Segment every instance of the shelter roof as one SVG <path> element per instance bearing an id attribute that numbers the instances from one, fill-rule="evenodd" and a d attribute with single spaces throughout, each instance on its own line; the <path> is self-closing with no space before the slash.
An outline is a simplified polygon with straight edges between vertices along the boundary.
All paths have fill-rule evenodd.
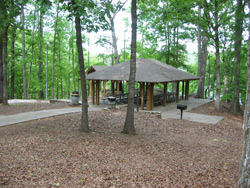
<path id="1" fill-rule="evenodd" d="M 166 82 L 182 81 L 187 80 L 196 80 L 200 79 L 198 77 L 181 70 L 171 66 L 163 63 L 157 60 L 151 59 L 147 59 L 137 58 L 136 61 L 136 76 L 135 80 L 139 82 L 163 83 Z M 98 71 L 87 74 L 86 79 L 89 80 L 120 80 L 127 81 L 129 80 L 130 66 L 130 61 L 125 61 L 127 62 L 120 63 L 116 65 L 108 67 Z"/>
<path id="2" fill-rule="evenodd" d="M 86 74 L 89 74 L 93 72 L 99 71 L 108 67 L 110 66 L 102 66 L 94 65 L 96 66 L 91 66 L 86 72 Z"/>

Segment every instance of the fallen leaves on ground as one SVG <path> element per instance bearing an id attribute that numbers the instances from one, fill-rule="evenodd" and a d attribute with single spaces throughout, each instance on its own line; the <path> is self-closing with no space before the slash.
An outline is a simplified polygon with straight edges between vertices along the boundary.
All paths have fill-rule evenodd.
<path id="1" fill-rule="evenodd" d="M 242 120 L 229 114 L 233 118 L 228 118 L 215 125 L 206 124 L 177 120 L 162 120 L 153 114 L 143 113 L 135 113 L 135 120 L 136 136 L 125 135 L 121 133 L 125 118 L 126 110 L 116 110 L 89 111 L 89 123 L 93 132 L 89 133 L 79 132 L 81 113 L 69 114 L 0 128 L 0 187 L 62 187 L 66 188 L 89 187 L 167 187 L 179 188 L 190 187 L 196 188 L 205 187 L 237 187 L 239 163 L 241 154 Z"/>

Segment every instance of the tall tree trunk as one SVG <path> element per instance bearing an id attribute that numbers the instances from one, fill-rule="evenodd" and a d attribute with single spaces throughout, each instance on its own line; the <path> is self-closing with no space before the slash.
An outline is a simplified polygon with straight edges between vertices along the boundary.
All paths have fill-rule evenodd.
<path id="1" fill-rule="evenodd" d="M 129 85 L 128 102 L 126 118 L 122 133 L 128 134 L 135 135 L 136 133 L 134 126 L 134 96 L 135 86 L 136 66 L 136 44 L 137 24 L 137 17 L 136 8 L 137 10 L 136 4 L 136 0 L 132 0 L 131 17 L 132 15 L 132 31 L 131 50 L 130 70 L 129 83 Z"/>
<path id="2" fill-rule="evenodd" d="M 14 99 L 15 87 L 15 48 L 16 32 L 16 25 L 14 25 L 13 28 L 12 34 L 11 49 L 11 94 L 10 98 L 13 99 Z"/>
<path id="3" fill-rule="evenodd" d="M 244 114 L 243 133 L 243 141 L 242 154 L 240 168 L 239 173 L 239 177 L 238 188 L 246 188 L 250 187 L 250 141 L 250 95 L 250 10 L 249 12 L 249 29 L 248 50 L 248 54 L 247 73 L 247 92 L 245 110 Z M 249 10 L 250 8 L 250 1 L 248 4 Z"/>
<path id="4" fill-rule="evenodd" d="M 70 99 L 70 68 L 68 70 L 68 99 Z M 70 66 L 71 68 L 70 59 L 71 59 L 70 54 L 70 49 L 69 51 L 69 68 Z"/>
<path id="5" fill-rule="evenodd" d="M 38 77 L 39 87 L 38 96 L 40 100 L 43 99 L 44 95 L 43 97 L 43 84 L 42 80 L 43 81 L 42 77 L 43 69 L 42 52 L 42 50 L 43 44 L 42 46 L 43 40 L 43 14 L 41 10 L 40 11 L 39 31 L 40 35 L 39 44 L 39 64 Z M 42 8 L 41 6 L 40 8 Z"/>
<path id="6" fill-rule="evenodd" d="M 115 56 L 115 63 L 118 64 L 119 64 L 119 57 L 117 44 L 117 40 L 115 32 L 114 21 L 114 19 L 112 19 L 111 22 L 111 29 L 112 35 L 113 45 Z"/>
<path id="7" fill-rule="evenodd" d="M 4 55 L 3 72 L 3 104 L 8 105 L 8 82 L 7 77 L 8 79 L 7 75 L 8 63 L 8 30 L 9 26 L 6 26 L 4 29 L 4 46 L 3 44 Z"/>
<path id="8" fill-rule="evenodd" d="M 61 45 L 60 38 L 59 40 L 59 63 L 60 67 L 59 65 L 60 69 L 60 74 L 61 88 L 61 96 L 62 100 L 64 95 L 63 94 L 63 81 L 62 72 L 61 57 L 61 47 L 60 49 Z"/>
<path id="9" fill-rule="evenodd" d="M 3 103 L 3 78 L 4 80 L 3 75 L 3 63 L 4 65 L 3 58 L 3 45 L 4 41 L 2 40 L 4 40 L 2 31 L 0 28 L 0 104 Z"/>
<path id="10" fill-rule="evenodd" d="M 31 47 L 32 45 L 31 58 L 30 64 L 29 75 L 28 83 L 27 94 L 29 98 L 29 93 L 30 85 L 32 74 L 32 69 L 34 54 L 34 39 L 35 33 L 36 17 L 36 7 L 35 5 L 34 15 L 33 20 L 34 18 L 32 33 L 32 43 Z"/>
<path id="11" fill-rule="evenodd" d="M 171 45 L 170 40 L 170 36 L 171 32 L 169 24 L 169 21 L 167 21 L 167 53 L 166 64 L 170 65 L 169 64 L 170 60 L 170 43 Z"/>
<path id="12" fill-rule="evenodd" d="M 82 110 L 81 127 L 81 131 L 88 132 L 90 131 L 88 121 L 88 106 L 87 97 L 86 82 L 85 73 L 84 60 L 82 44 L 81 28 L 80 17 L 79 13 L 76 6 L 74 7 L 75 19 L 76 36 L 76 40 L 78 52 L 78 60 L 79 64 L 81 81 L 82 97 Z M 72 4 L 75 5 L 75 4 L 74 0 L 72 0 Z"/>
<path id="13" fill-rule="evenodd" d="M 218 2 L 219 1 L 215 0 L 215 32 L 215 39 L 216 57 L 216 94 L 215 109 L 218 111 L 220 111 L 220 95 L 221 89 L 220 66 L 220 56 L 219 35 L 219 26 L 218 9 Z"/>
<path id="14" fill-rule="evenodd" d="M 26 85 L 27 85 L 26 82 L 26 69 L 25 54 L 25 28 L 24 21 L 25 17 L 24 12 L 24 6 L 22 3 L 21 7 L 22 17 L 22 28 L 23 26 L 22 31 L 22 52 L 23 68 L 23 87 L 24 99 L 28 99 Z"/>
<path id="15" fill-rule="evenodd" d="M 198 50 L 198 66 L 197 75 L 200 79 L 198 81 L 198 88 L 196 98 L 203 98 L 204 95 L 202 94 L 202 90 L 201 86 L 202 88 L 201 71 L 201 66 L 203 61 L 202 60 L 202 34 L 200 22 L 197 27 L 198 37 L 197 36 Z M 201 17 L 201 8 L 199 5 L 199 9 L 198 11 L 200 19 Z"/>
<path id="16" fill-rule="evenodd" d="M 197 95 L 196 97 L 198 98 L 202 98 L 203 100 L 204 96 L 205 80 L 206 71 L 207 59 L 207 55 L 208 53 L 207 48 L 207 44 L 208 38 L 205 36 L 202 37 L 201 54 L 201 63 L 199 69 L 200 73 L 199 74 L 199 78 L 200 78 L 198 82 L 198 88 Z"/>
<path id="17" fill-rule="evenodd" d="M 234 86 L 233 99 L 231 105 L 231 107 L 234 113 L 240 112 L 241 111 L 240 107 L 239 98 L 239 83 L 240 69 L 241 51 L 242 38 L 243 26 L 244 10 L 244 6 L 242 2 L 242 0 L 237 0 L 236 16 L 235 21 L 235 32 L 234 49 L 235 53 L 234 60 Z"/>
<path id="18" fill-rule="evenodd" d="M 55 58 L 55 50 L 56 46 L 55 48 L 56 42 L 56 36 L 57 30 L 58 20 L 59 6 L 59 2 L 58 0 L 57 9 L 55 24 L 54 36 L 53 45 L 53 55 L 52 70 L 52 99 L 54 99 L 54 74 Z"/>
<path id="19" fill-rule="evenodd" d="M 75 56 L 74 51 L 74 46 L 72 42 L 72 58 L 73 72 L 73 83 L 74 91 L 76 91 L 75 74 L 75 58 L 74 54 Z M 72 40 L 73 38 L 73 32 L 74 34 L 73 29 L 73 21 L 72 24 Z"/>
<path id="20" fill-rule="evenodd" d="M 179 46 L 179 26 L 177 26 L 176 37 L 176 52 L 175 56 L 176 66 L 177 68 L 179 66 L 178 61 L 179 57 L 178 59 L 179 53 L 179 48 L 178 50 Z"/>

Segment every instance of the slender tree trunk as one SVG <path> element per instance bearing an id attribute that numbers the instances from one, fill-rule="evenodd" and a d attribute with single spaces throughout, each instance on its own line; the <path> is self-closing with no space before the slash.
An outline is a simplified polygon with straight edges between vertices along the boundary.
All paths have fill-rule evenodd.
<path id="1" fill-rule="evenodd" d="M 35 32 L 36 16 L 36 6 L 35 8 L 34 15 L 33 20 L 34 18 L 32 33 L 32 44 L 31 48 L 32 46 L 31 57 L 30 65 L 29 74 L 28 84 L 27 93 L 28 97 L 29 97 L 29 93 L 30 85 L 32 74 L 32 68 L 34 56 L 34 40 Z"/>
<path id="2" fill-rule="evenodd" d="M 117 44 L 117 40 L 115 32 L 114 21 L 114 19 L 111 19 L 111 30 L 112 34 L 113 46 L 115 54 L 115 63 L 118 64 L 119 64 L 119 57 Z"/>
<path id="3" fill-rule="evenodd" d="M 70 99 L 70 76 L 71 78 L 70 73 L 70 68 L 68 70 L 68 99 Z M 70 49 L 69 51 L 69 68 L 70 66 L 71 68 L 70 59 L 71 59 L 70 54 Z"/>
<path id="4" fill-rule="evenodd" d="M 220 97 L 221 89 L 220 66 L 220 53 L 219 48 L 220 50 L 219 41 L 219 28 L 218 7 L 218 2 L 219 1 L 215 0 L 215 32 L 215 39 L 216 57 L 216 94 L 215 109 L 218 111 L 220 111 Z"/>
<path id="5" fill-rule="evenodd" d="M 55 56 L 56 40 L 57 29 L 58 21 L 59 6 L 59 2 L 58 0 L 57 9 L 55 24 L 54 36 L 53 45 L 53 55 L 52 70 L 52 99 L 54 99 L 54 72 L 55 60 Z"/>
<path id="6" fill-rule="evenodd" d="M 136 42 L 137 26 L 136 1 L 137 0 L 132 0 L 131 17 L 132 15 L 132 32 L 131 51 L 130 69 L 129 84 L 128 102 L 126 118 L 125 122 L 122 133 L 128 134 L 135 135 L 136 133 L 134 126 L 134 98 L 135 86 L 136 66 Z"/>
<path id="7" fill-rule="evenodd" d="M 200 98 L 202 98 L 203 100 L 204 96 L 205 80 L 206 71 L 207 57 L 207 42 L 208 40 L 206 36 L 204 36 L 202 37 L 201 54 L 201 61 L 199 69 L 200 73 L 199 74 L 199 78 L 200 78 L 198 82 L 198 87 L 197 96 L 195 97 Z"/>
<path id="8" fill-rule="evenodd" d="M 4 80 L 3 75 L 3 63 L 4 65 L 3 58 L 3 43 L 4 43 L 3 39 L 4 41 L 3 34 L 1 31 L 2 31 L 0 28 L 0 104 L 3 103 L 3 78 Z"/>
<path id="9" fill-rule="evenodd" d="M 40 33 L 39 46 L 39 65 L 38 76 L 39 88 L 38 95 L 39 99 L 43 99 L 43 84 L 42 79 L 43 67 L 42 54 L 42 50 L 43 44 L 42 46 L 43 38 L 43 15 L 41 10 L 40 11 L 39 31 Z M 41 6 L 40 8 L 42 8 Z"/>
<path id="10" fill-rule="evenodd" d="M 11 63 L 11 94 L 10 98 L 13 99 L 14 99 L 15 87 L 15 47 L 16 33 L 16 29 L 17 29 L 15 25 L 14 24 L 12 34 L 11 49 L 11 60 L 12 58 Z"/>
<path id="11" fill-rule="evenodd" d="M 61 88 L 61 96 L 62 100 L 64 95 L 63 94 L 63 81 L 62 72 L 61 57 L 61 47 L 60 49 L 61 45 L 60 38 L 59 40 L 59 63 L 60 67 L 59 65 L 60 69 L 60 74 Z"/>
<path id="12" fill-rule="evenodd" d="M 178 59 L 179 53 L 179 48 L 178 50 L 179 46 L 179 26 L 177 26 L 176 37 L 176 55 L 175 53 L 176 57 L 175 55 L 176 67 L 180 66 L 178 65 L 178 61 L 179 57 Z"/>
<path id="13" fill-rule="evenodd" d="M 210 98 L 210 88 L 211 90 L 210 83 L 210 76 L 211 72 L 210 61 L 210 57 L 208 54 L 208 98 Z"/>
<path id="14" fill-rule="evenodd" d="M 73 72 L 73 83 L 74 91 L 76 91 L 75 77 L 75 61 L 74 57 L 75 59 L 74 54 L 74 46 L 72 46 L 72 58 Z"/>
<path id="15" fill-rule="evenodd" d="M 168 64 L 169 66 L 170 60 L 170 35 L 171 33 L 169 23 L 168 21 L 167 26 L 167 42 L 168 40 L 167 45 L 167 55 L 166 64 Z"/>
<path id="16" fill-rule="evenodd" d="M 198 46 L 198 67 L 197 65 L 198 69 L 197 72 L 198 76 L 200 79 L 198 81 L 198 88 L 196 98 L 203 98 L 204 94 L 202 94 L 202 86 L 201 73 L 202 75 L 201 71 L 201 67 L 203 62 L 202 53 L 202 34 L 200 22 L 197 27 L 198 35 L 197 39 L 199 40 L 197 40 Z M 199 5 L 199 11 L 198 9 L 200 19 L 201 17 L 201 8 Z"/>
<path id="17" fill-rule="evenodd" d="M 4 55 L 3 72 L 3 104 L 8 105 L 8 79 L 7 75 L 8 61 L 8 30 L 9 26 L 7 26 L 6 28 L 5 26 L 4 33 L 4 46 L 3 44 Z"/>
<path id="18" fill-rule="evenodd" d="M 74 91 L 76 91 L 75 74 L 75 58 L 74 54 L 75 56 L 74 51 L 74 46 L 72 42 L 72 58 L 73 72 L 73 83 Z M 72 40 L 73 38 L 73 33 L 74 35 L 73 28 L 73 21 L 72 24 Z"/>
<path id="19" fill-rule="evenodd" d="M 244 10 L 244 6 L 242 2 L 242 0 L 237 0 L 236 16 L 235 21 L 235 32 L 234 49 L 235 53 L 234 60 L 234 86 L 233 99 L 231 105 L 231 107 L 234 113 L 241 112 L 239 100 L 239 84 L 240 68 L 241 52 L 242 38 L 243 26 Z"/>
<path id="20" fill-rule="evenodd" d="M 250 187 L 250 112 L 249 114 L 250 110 L 250 10 L 249 13 L 249 28 L 248 26 L 249 32 L 248 46 L 248 50 L 247 77 L 247 89 L 246 102 L 244 115 L 243 132 L 243 141 L 242 154 L 240 168 L 239 173 L 239 177 L 238 188 L 246 188 Z M 250 8 L 250 1 L 248 4 L 249 10 Z"/>
<path id="21" fill-rule="evenodd" d="M 228 66 L 226 60 L 225 50 L 226 48 L 226 41 L 223 46 L 222 53 L 222 57 L 223 55 L 222 60 L 223 64 L 225 68 L 224 84 L 224 88 L 223 95 L 226 95 L 227 94 L 228 82 L 228 72 L 229 74 Z"/>
<path id="22" fill-rule="evenodd" d="M 75 20 L 76 36 L 76 40 L 78 52 L 78 60 L 79 64 L 81 81 L 82 97 L 82 110 L 81 127 L 81 131 L 88 132 L 90 131 L 88 123 L 88 107 L 87 96 L 86 83 L 85 72 L 84 63 L 84 59 L 82 45 L 81 27 L 80 18 L 79 12 L 77 11 L 77 7 L 74 8 L 75 16 Z M 72 4 L 75 5 L 75 4 L 74 0 L 72 0 Z"/>
<path id="23" fill-rule="evenodd" d="M 23 26 L 22 31 L 22 52 L 23 68 L 23 87 L 24 99 L 28 99 L 26 85 L 27 87 L 26 76 L 26 69 L 25 54 L 25 28 L 24 21 L 25 17 L 24 12 L 24 6 L 22 3 L 21 7 L 22 17 L 22 28 Z"/>

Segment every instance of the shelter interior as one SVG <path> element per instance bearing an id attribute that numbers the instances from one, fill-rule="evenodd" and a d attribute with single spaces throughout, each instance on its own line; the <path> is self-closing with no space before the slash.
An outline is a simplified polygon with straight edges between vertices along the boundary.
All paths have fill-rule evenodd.
<path id="1" fill-rule="evenodd" d="M 145 110 L 145 108 L 149 111 L 153 110 L 153 106 L 161 105 L 166 106 L 166 104 L 170 102 L 174 102 L 178 103 L 180 99 L 183 100 L 188 100 L 189 96 L 189 80 L 184 81 L 180 81 L 168 83 L 153 83 L 137 82 L 135 92 L 135 104 L 138 100 L 138 104 L 140 105 L 141 110 Z M 92 105 L 93 104 L 99 105 L 101 100 L 104 104 L 108 102 L 108 97 L 111 96 L 115 97 L 117 103 L 127 103 L 127 93 L 124 89 L 128 83 L 127 81 L 114 80 L 110 81 L 106 80 L 90 80 L 90 92 Z M 111 88 L 107 90 L 107 84 L 111 86 Z M 170 85 L 172 89 L 167 89 Z M 171 90 L 173 91 L 167 91 Z"/>

